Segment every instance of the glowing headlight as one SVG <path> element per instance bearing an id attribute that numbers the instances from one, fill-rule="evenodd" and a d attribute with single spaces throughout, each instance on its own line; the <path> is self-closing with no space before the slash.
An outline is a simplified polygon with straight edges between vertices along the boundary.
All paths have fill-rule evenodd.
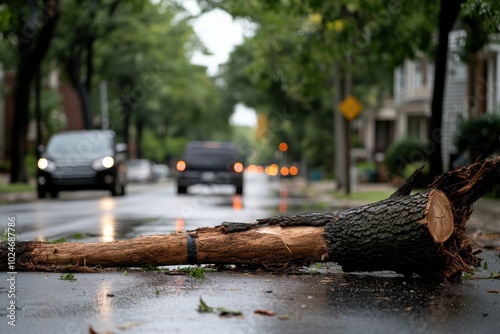
<path id="1" fill-rule="evenodd" d="M 49 172 L 55 170 L 55 163 L 45 158 L 40 158 L 37 164 L 39 169 L 49 171 Z"/>
<path id="2" fill-rule="evenodd" d="M 108 157 L 103 158 L 102 163 L 102 165 L 106 168 L 111 168 L 114 164 L 114 160 L 113 158 L 108 156 Z"/>
<path id="3" fill-rule="evenodd" d="M 92 164 L 92 168 L 96 170 L 100 170 L 108 168 L 111 168 L 114 164 L 114 160 L 112 157 L 108 156 L 106 157 L 95 160 Z"/>

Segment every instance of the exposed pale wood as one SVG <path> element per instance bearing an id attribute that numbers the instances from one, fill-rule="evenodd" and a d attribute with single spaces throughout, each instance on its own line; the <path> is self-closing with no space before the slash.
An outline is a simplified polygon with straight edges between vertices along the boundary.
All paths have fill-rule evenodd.
<path id="1" fill-rule="evenodd" d="M 221 263 L 278 264 L 288 262 L 321 261 L 327 254 L 326 242 L 323 236 L 323 228 L 304 226 L 293 227 L 267 226 L 236 233 L 221 234 L 213 229 L 203 229 L 197 233 L 198 259 L 199 263 Z"/>
<path id="2" fill-rule="evenodd" d="M 444 193 L 438 190 L 432 190 L 429 195 L 430 199 L 428 202 L 427 212 L 425 222 L 434 241 L 441 244 L 448 240 L 453 233 L 454 229 L 453 215 L 450 203 L 448 199 Z"/>
<path id="3" fill-rule="evenodd" d="M 40 243 L 32 250 L 32 261 L 34 265 L 78 265 L 83 266 L 85 264 L 90 267 L 96 266 L 111 267 L 139 266 L 147 264 L 156 264 L 168 262 L 171 264 L 179 264 L 187 262 L 187 256 L 186 252 L 187 246 L 186 235 L 181 235 L 173 234 L 171 235 L 157 235 L 140 237 L 128 240 L 121 240 L 112 242 L 100 243 L 70 243 L 50 244 Z"/>

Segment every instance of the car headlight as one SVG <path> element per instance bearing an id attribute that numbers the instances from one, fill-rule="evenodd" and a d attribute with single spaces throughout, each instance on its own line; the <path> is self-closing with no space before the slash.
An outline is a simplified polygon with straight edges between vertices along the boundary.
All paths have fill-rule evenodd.
<path id="1" fill-rule="evenodd" d="M 105 156 L 107 157 L 96 159 L 98 160 L 93 161 L 92 166 L 93 169 L 96 170 L 101 170 L 111 168 L 114 164 L 114 159 L 110 156 Z"/>
<path id="2" fill-rule="evenodd" d="M 44 170 L 50 172 L 55 170 L 56 168 L 56 164 L 52 161 L 49 160 L 45 158 L 40 158 L 37 163 L 37 165 L 40 170 Z"/>

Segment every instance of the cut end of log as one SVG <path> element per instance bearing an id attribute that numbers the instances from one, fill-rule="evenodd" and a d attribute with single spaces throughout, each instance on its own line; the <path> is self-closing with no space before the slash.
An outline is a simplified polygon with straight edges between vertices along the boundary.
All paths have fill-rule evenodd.
<path id="1" fill-rule="evenodd" d="M 427 226 L 432 237 L 435 242 L 442 244 L 450 238 L 454 231 L 454 220 L 450 202 L 445 194 L 441 191 L 434 189 L 429 193 L 429 199 L 426 210 L 427 212 L 425 219 L 420 223 L 424 223 Z"/>

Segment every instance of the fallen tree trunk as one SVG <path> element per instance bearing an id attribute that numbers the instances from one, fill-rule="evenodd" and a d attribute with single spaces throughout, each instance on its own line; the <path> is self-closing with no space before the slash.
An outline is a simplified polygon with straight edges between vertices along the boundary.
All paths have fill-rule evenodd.
<path id="1" fill-rule="evenodd" d="M 15 269 L 8 266 L 9 243 L 4 243 L 0 250 L 0 270 L 17 271 L 25 270 L 74 271 L 85 271 L 93 267 L 139 267 L 147 264 L 156 266 L 190 264 L 255 264 L 270 267 L 276 267 L 322 261 L 333 261 L 341 265 L 344 271 L 367 271 L 390 270 L 405 274 L 415 274 L 451 278 L 478 265 L 479 261 L 465 233 L 466 223 L 472 212 L 472 204 L 500 181 L 500 158 L 492 160 L 486 160 L 439 176 L 425 191 L 410 195 L 413 186 L 422 169 L 417 170 L 389 199 L 355 208 L 333 212 L 310 213 L 292 216 L 283 216 L 261 219 L 254 223 L 224 223 L 213 228 L 200 228 L 186 233 L 146 236 L 133 239 L 102 243 L 74 243 L 48 244 L 41 242 L 17 242 L 13 244 L 16 254 Z"/>

